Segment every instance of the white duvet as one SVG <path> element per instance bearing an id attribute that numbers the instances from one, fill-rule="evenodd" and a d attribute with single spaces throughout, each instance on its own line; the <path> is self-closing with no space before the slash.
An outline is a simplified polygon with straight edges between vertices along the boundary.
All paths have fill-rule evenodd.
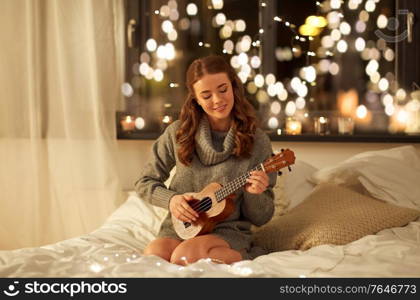
<path id="1" fill-rule="evenodd" d="M 36 248 L 30 248 L 0 252 L 0 277 L 416 277 L 420 276 L 420 219 L 404 227 L 383 230 L 375 235 L 370 235 L 344 246 L 326 245 L 318 246 L 305 251 L 291 251 L 277 252 L 259 257 L 252 261 L 242 261 L 231 265 L 217 264 L 204 259 L 185 267 L 171 264 L 159 258 L 150 256 L 142 256 L 142 249 L 156 234 L 163 211 L 153 207 L 131 194 L 126 201 L 108 220 L 100 229 L 84 236 L 63 241 L 52 245 Z"/>
<path id="2" fill-rule="evenodd" d="M 21 249 L 10 251 L 0 251 L 0 277 L 420 277 L 420 218 L 404 227 L 385 229 L 374 235 L 369 235 L 343 246 L 331 245 L 321 245 L 305 251 L 283 251 L 261 256 L 251 261 L 241 261 L 231 265 L 217 264 L 205 259 L 184 267 L 172 264 L 153 256 L 142 256 L 142 250 L 156 235 L 166 211 L 153 206 L 138 198 L 135 193 L 130 193 L 126 202 L 114 212 L 101 228 L 89 234 L 43 247 Z M 415 170 L 420 166 L 420 159 L 413 147 L 406 146 L 386 151 L 370 152 L 366 155 L 356 156 L 351 160 L 338 165 L 334 168 L 317 170 L 303 162 L 296 164 L 290 176 L 286 178 L 286 187 L 293 190 L 285 190 L 285 195 L 290 198 L 290 208 L 301 202 L 313 186 L 306 180 L 309 176 L 323 182 L 346 177 L 346 181 L 363 185 L 369 179 L 369 186 L 364 187 L 371 193 L 393 195 L 382 199 L 401 206 L 414 205 L 420 210 L 420 199 L 408 197 L 420 192 L 417 182 L 418 178 L 413 178 L 413 183 L 407 186 L 394 185 L 386 180 L 394 181 L 396 176 L 372 176 L 368 174 L 385 172 L 386 165 L 375 164 L 375 169 L 370 168 L 369 173 L 365 171 L 368 164 L 373 165 L 378 156 L 386 156 L 404 161 L 410 160 L 406 167 L 403 163 L 395 166 L 393 172 L 400 175 L 403 167 L 405 173 Z M 351 169 L 358 159 L 362 161 L 364 168 Z"/>

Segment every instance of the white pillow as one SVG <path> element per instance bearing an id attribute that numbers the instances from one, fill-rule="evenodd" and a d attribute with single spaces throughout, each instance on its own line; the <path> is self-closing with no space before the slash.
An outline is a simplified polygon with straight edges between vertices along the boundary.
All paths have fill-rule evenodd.
<path id="1" fill-rule="evenodd" d="M 420 190 L 419 186 L 420 174 L 420 158 L 415 148 L 411 145 L 377 151 L 373 151 L 363 152 L 333 166 L 321 169 L 313 174 L 309 179 L 316 184 L 328 182 L 355 188 L 362 187 L 372 196 L 392 204 L 415 209 L 420 209 Z"/>
<path id="2" fill-rule="evenodd" d="M 316 185 L 309 181 L 311 177 L 318 169 L 306 162 L 297 159 L 294 165 L 291 166 L 292 171 L 290 173 L 287 169 L 283 172 L 284 180 L 284 190 L 285 198 L 288 200 L 289 204 L 286 210 L 287 211 L 293 208 L 299 204 L 311 193 L 315 186 Z"/>
<path id="3" fill-rule="evenodd" d="M 420 170 L 420 158 L 419 154 L 416 150 L 412 145 L 402 146 L 388 149 L 373 151 L 368 151 L 357 154 L 350 158 L 345 161 L 358 161 L 358 160 L 372 157 L 379 156 L 395 159 L 400 161 L 400 162 L 410 166 L 416 169 Z"/>
<path id="4" fill-rule="evenodd" d="M 103 226 L 109 225 L 116 224 L 127 227 L 127 226 L 135 228 L 136 227 L 140 228 L 140 227 L 149 229 L 155 236 L 159 231 L 161 224 L 166 217 L 167 213 L 167 210 L 153 205 L 139 197 L 135 191 L 128 191 L 128 197 L 126 201 L 115 211 L 108 217 Z"/>

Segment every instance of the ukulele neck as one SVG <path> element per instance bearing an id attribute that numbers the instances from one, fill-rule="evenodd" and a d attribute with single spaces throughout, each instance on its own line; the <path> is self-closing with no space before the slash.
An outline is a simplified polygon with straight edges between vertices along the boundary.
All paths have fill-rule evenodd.
<path id="1" fill-rule="evenodd" d="M 233 193 L 246 184 L 247 182 L 246 180 L 250 177 L 250 173 L 254 171 L 265 171 L 264 168 L 263 164 L 258 165 L 241 176 L 240 176 L 226 184 L 224 187 L 215 192 L 215 194 L 217 202 L 219 202 L 225 199 L 225 198 Z"/>

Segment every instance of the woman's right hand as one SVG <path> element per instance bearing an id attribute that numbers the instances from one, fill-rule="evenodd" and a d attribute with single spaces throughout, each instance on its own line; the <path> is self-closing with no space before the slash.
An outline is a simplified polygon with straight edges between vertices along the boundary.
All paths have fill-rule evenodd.
<path id="1" fill-rule="evenodd" d="M 188 222 L 191 223 L 197 220 L 198 216 L 199 216 L 197 212 L 192 209 L 188 202 L 194 199 L 192 195 L 184 194 L 180 195 L 176 195 L 171 198 L 169 204 L 169 209 L 172 215 L 173 215 L 178 219 L 184 222 Z"/>

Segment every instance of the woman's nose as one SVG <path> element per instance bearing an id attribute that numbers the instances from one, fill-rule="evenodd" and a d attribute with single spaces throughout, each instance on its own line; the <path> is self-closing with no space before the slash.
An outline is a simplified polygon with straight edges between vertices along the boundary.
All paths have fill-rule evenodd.
<path id="1" fill-rule="evenodd" d="M 222 101 L 223 100 L 222 97 L 219 96 L 221 95 L 215 94 L 213 96 L 213 101 L 214 103 L 218 103 Z"/>

